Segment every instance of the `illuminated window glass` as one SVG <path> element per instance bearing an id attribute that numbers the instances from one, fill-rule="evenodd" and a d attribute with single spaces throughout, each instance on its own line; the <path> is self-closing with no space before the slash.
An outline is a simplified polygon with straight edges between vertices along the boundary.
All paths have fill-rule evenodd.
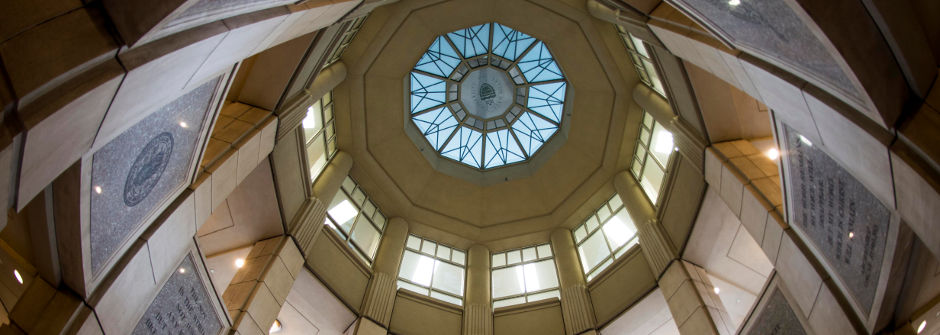
<path id="1" fill-rule="evenodd" d="M 639 182 L 650 202 L 656 205 L 665 179 L 665 172 L 671 155 L 675 150 L 672 134 L 656 121 L 648 113 L 644 112 L 643 120 L 641 124 L 633 161 L 631 167 L 631 173 Z"/>
<path id="2" fill-rule="evenodd" d="M 498 253 L 492 255 L 491 270 L 493 307 L 495 308 L 552 298 L 560 298 L 559 284 L 551 247 L 548 243 L 541 245 Z"/>
<path id="3" fill-rule="evenodd" d="M 454 248 L 415 236 L 411 234 L 407 240 L 400 267 L 398 281 L 398 287 L 450 303 L 461 306 L 463 302 L 466 259 L 465 251 Z"/>
<path id="4" fill-rule="evenodd" d="M 588 281 L 592 280 L 598 274 L 612 264 L 614 260 L 620 257 L 634 245 L 638 244 L 637 229 L 618 195 L 614 195 L 610 200 L 599 208 L 580 225 L 574 229 L 573 233 L 582 267 Z"/>
<path id="5" fill-rule="evenodd" d="M 327 215 L 324 224 L 334 229 L 362 259 L 370 264 L 373 260 L 386 225 L 387 219 L 359 185 L 348 176 L 342 184 L 341 188 L 328 206 Z"/>
<path id="6" fill-rule="evenodd" d="M 362 25 L 367 17 L 366 15 L 354 19 L 344 24 L 346 25 L 338 43 L 334 46 L 329 55 L 329 56 L 323 66 L 325 68 L 339 60 L 344 52 L 360 29 Z"/>
<path id="7" fill-rule="evenodd" d="M 480 170 L 501 167 L 528 160 L 559 130 L 564 114 L 567 84 L 560 68 L 546 45 L 530 36 L 498 23 L 488 23 L 458 30 L 436 37 L 418 61 L 409 76 L 410 92 L 409 117 L 433 149 L 441 156 Z"/>
<path id="8" fill-rule="evenodd" d="M 648 47 L 645 43 L 628 32 L 622 27 L 618 25 L 617 27 L 622 39 L 630 54 L 630 57 L 634 64 L 637 73 L 643 83 L 664 97 L 666 97 L 665 89 L 662 81 L 654 62 L 652 61 L 651 54 Z"/>
<path id="9" fill-rule="evenodd" d="M 304 134 L 306 151 L 307 163 L 311 180 L 312 183 L 323 170 L 330 159 L 335 155 L 337 150 L 336 143 L 334 121 L 332 92 L 329 92 L 312 105 L 308 107 L 306 116 L 302 121 L 302 126 Z"/>

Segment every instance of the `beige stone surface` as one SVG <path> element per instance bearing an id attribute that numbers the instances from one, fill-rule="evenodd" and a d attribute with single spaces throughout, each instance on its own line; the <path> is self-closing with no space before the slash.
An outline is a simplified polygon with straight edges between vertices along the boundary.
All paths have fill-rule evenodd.
<path id="1" fill-rule="evenodd" d="M 256 130 L 245 136 L 249 136 L 239 144 L 236 171 L 236 183 L 241 184 L 244 179 L 258 166 L 258 162 L 260 142 L 260 130 Z"/>
<path id="2" fill-rule="evenodd" d="M 805 82 L 790 74 L 777 70 L 767 70 L 766 64 L 757 59 L 742 59 L 742 64 L 760 93 L 764 103 L 773 110 L 779 118 L 812 141 L 816 142 L 820 141 L 819 131 L 811 113 L 805 101 L 801 90 Z"/>
<path id="3" fill-rule="evenodd" d="M 187 86 L 189 88 L 195 88 L 194 83 L 209 79 L 218 73 L 224 71 L 230 71 L 233 65 L 254 53 L 255 47 L 264 39 L 288 16 L 284 13 L 286 15 L 280 15 L 264 20 L 229 30 L 228 32 L 200 66 Z"/>
<path id="4" fill-rule="evenodd" d="M 150 262 L 150 254 L 148 248 L 141 247 L 139 243 L 129 250 L 137 250 L 130 258 L 127 264 L 121 268 L 119 273 L 111 284 L 98 287 L 98 292 L 102 292 L 100 298 L 92 300 L 91 304 L 99 318 L 102 329 L 105 333 L 127 334 L 131 332 L 136 324 L 136 320 L 143 314 L 149 302 L 159 289 L 155 282 L 155 277 Z"/>
<path id="5" fill-rule="evenodd" d="M 273 257 L 270 262 L 268 270 L 263 279 L 265 285 L 279 305 L 283 305 L 294 283 L 294 278 L 279 257 Z"/>
<path id="6" fill-rule="evenodd" d="M 783 282 L 788 288 L 797 304 L 802 311 L 811 311 L 814 303 L 822 286 L 822 279 L 810 263 L 802 253 L 794 244 L 789 235 L 784 234 L 781 243 L 776 265 L 777 272 Z"/>
<path id="7" fill-rule="evenodd" d="M 721 184 L 719 193 L 721 197 L 736 216 L 740 217 L 744 188 L 743 184 L 747 184 L 747 180 L 727 165 L 723 165 L 722 172 Z"/>
<path id="8" fill-rule="evenodd" d="M 644 294 L 656 286 L 656 277 L 651 273 L 650 268 L 640 249 L 634 253 L 629 252 L 614 264 L 604 271 L 605 274 L 600 275 L 590 283 L 588 288 L 592 304 L 596 315 L 597 324 L 604 324 L 612 320 L 626 308 L 642 298 Z"/>
<path id="9" fill-rule="evenodd" d="M 211 183 L 212 195 L 212 203 L 211 207 L 214 211 L 231 193 L 237 185 L 236 175 L 237 161 L 237 153 L 234 153 L 223 161 L 216 164 L 212 173 Z"/>
<path id="10" fill-rule="evenodd" d="M 212 212 L 212 175 L 209 173 L 203 173 L 201 177 L 201 182 L 197 178 L 197 184 L 194 190 L 194 211 L 195 227 L 196 231 L 199 231 L 209 218 Z"/>
<path id="11" fill-rule="evenodd" d="M 822 286 L 812 308 L 812 312 L 809 313 L 808 319 L 810 327 L 818 334 L 853 334 L 857 333 L 853 327 L 834 296 L 827 286 Z"/>
<path id="12" fill-rule="evenodd" d="M 559 335 L 566 334 L 565 325 L 562 319 L 562 307 L 556 300 L 549 303 L 537 303 L 524 305 L 524 308 L 516 308 L 511 311 L 499 312 L 495 315 L 493 324 L 494 328 L 493 334 L 498 335 L 521 334 L 543 334 L 548 335 L 555 334 Z M 580 332 L 577 334 L 585 334 L 585 332 Z"/>
<path id="13" fill-rule="evenodd" d="M 178 201 L 175 208 L 170 207 L 171 213 L 161 222 L 155 223 L 160 226 L 149 236 L 145 235 L 141 237 L 147 240 L 147 246 L 149 250 L 151 266 L 159 283 L 173 274 L 182 257 L 190 251 L 192 244 L 192 240 L 196 232 L 194 223 L 195 217 L 195 198 L 193 193 L 185 192 Z"/>

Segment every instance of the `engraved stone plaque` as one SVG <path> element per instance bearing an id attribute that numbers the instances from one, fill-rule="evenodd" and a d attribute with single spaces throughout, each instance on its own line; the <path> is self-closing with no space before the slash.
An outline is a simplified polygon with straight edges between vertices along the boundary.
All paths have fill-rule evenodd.
<path id="1" fill-rule="evenodd" d="M 857 90 L 841 68 L 819 39 L 814 35 L 810 29 L 783 0 L 673 0 L 683 8 L 688 10 L 737 46 L 766 57 L 775 59 L 799 70 L 804 75 L 816 78 L 854 97 L 858 96 Z"/>
<path id="2" fill-rule="evenodd" d="M 779 288 L 775 288 L 764 307 L 760 312 L 753 324 L 754 326 L 748 332 L 748 334 L 763 335 L 806 335 L 806 332 L 799 320 Z"/>
<path id="3" fill-rule="evenodd" d="M 210 335 L 219 334 L 223 327 L 223 323 L 216 312 L 209 294 L 196 267 L 192 255 L 187 255 L 181 263 L 174 274 L 169 278 L 137 324 L 133 332 L 134 335 L 157 334 L 177 334 Z"/>
<path id="4" fill-rule="evenodd" d="M 87 191 L 90 195 L 90 255 L 92 273 L 97 274 L 134 231 L 177 190 L 184 186 L 191 171 L 206 115 L 209 111 L 219 79 L 214 79 L 171 102 L 130 128 L 107 144 L 93 155 L 91 171 L 91 185 Z"/>
<path id="5" fill-rule="evenodd" d="M 788 127 L 784 127 L 788 150 L 787 165 L 790 174 L 787 179 L 787 186 L 791 201 L 789 205 L 790 222 L 806 235 L 828 264 L 840 278 L 856 301 L 867 313 L 871 312 L 877 290 L 891 219 L 890 211 L 863 185 L 824 152 L 815 146 L 807 139 Z"/>

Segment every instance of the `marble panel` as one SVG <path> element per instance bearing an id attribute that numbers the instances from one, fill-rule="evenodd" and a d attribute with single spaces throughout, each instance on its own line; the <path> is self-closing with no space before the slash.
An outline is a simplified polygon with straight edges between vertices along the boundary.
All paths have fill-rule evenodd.
<path id="1" fill-rule="evenodd" d="M 781 291 L 778 288 L 773 290 L 768 301 L 764 307 L 758 314 L 753 326 L 746 334 L 791 335 L 807 335 L 806 331 Z"/>
<path id="2" fill-rule="evenodd" d="M 207 83 L 166 105 L 110 142 L 92 156 L 91 183 L 87 191 L 90 195 L 90 247 L 92 273 L 97 273 L 103 266 L 145 221 L 182 187 L 188 184 L 201 138 L 203 125 L 214 97 L 218 79 Z"/>
<path id="3" fill-rule="evenodd" d="M 183 25 L 190 25 L 196 22 L 205 22 L 223 17 L 229 17 L 243 13 L 295 2 L 295 0 L 198 0 L 197 2 L 186 9 L 166 25 L 166 28 Z"/>
<path id="4" fill-rule="evenodd" d="M 852 96 L 859 96 L 858 91 L 835 58 L 813 31 L 784 0 L 762 1 L 687 0 L 675 0 L 677 5 L 689 11 L 703 23 L 713 29 L 737 47 L 786 65 L 807 77 L 822 81 Z"/>
<path id="5" fill-rule="evenodd" d="M 217 313 L 210 294 L 205 283 L 196 268 L 197 264 L 191 255 L 184 258 L 178 268 L 163 286 L 133 330 L 133 335 L 156 334 L 220 334 L 224 328 L 224 324 Z"/>
<path id="6" fill-rule="evenodd" d="M 785 233 L 781 236 L 775 269 L 789 291 L 800 310 L 804 312 L 811 311 L 820 289 L 822 285 L 822 279 L 810 262 L 797 247 L 789 236 Z M 771 231 L 769 222 L 767 231 Z"/>
<path id="7" fill-rule="evenodd" d="M 791 128 L 784 128 L 788 152 L 785 158 L 789 173 L 787 180 L 790 200 L 790 224 L 798 228 L 838 275 L 858 304 L 868 313 L 873 306 L 881 272 L 891 220 L 889 209 L 874 196 L 869 190 L 818 147 L 812 145 Z"/>

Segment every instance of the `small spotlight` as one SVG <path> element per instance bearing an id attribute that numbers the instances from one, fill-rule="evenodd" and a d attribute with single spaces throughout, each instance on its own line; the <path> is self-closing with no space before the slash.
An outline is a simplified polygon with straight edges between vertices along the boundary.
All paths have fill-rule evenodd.
<path id="1" fill-rule="evenodd" d="M 813 144 L 809 139 L 801 135 L 799 135 L 799 140 L 806 145 L 811 147 Z"/>
<path id="2" fill-rule="evenodd" d="M 713 290 L 715 294 L 720 294 L 720 288 L 718 287 L 714 287 Z"/>
<path id="3" fill-rule="evenodd" d="M 186 269 L 181 267 L 181 269 L 180 267 L 178 271 L 180 274 L 184 274 L 186 273 Z"/>
<path id="4" fill-rule="evenodd" d="M 741 0 L 729 0 L 728 3 L 731 6 L 736 6 L 741 4 Z"/>
<path id="5" fill-rule="evenodd" d="M 921 334 L 924 330 L 926 326 L 926 320 L 925 320 L 921 322 L 917 329 L 917 334 Z"/>
<path id="6" fill-rule="evenodd" d="M 848 237 L 851 239 L 853 239 L 855 235 L 854 232 L 849 232 Z"/>
<path id="7" fill-rule="evenodd" d="M 13 273 L 15 278 L 19 284 L 23 284 L 24 282 L 22 277 L 18 270 L 14 269 Z"/>
<path id="8" fill-rule="evenodd" d="M 765 152 L 765 156 L 769 158 L 771 160 L 776 160 L 779 158 L 780 154 L 779 150 L 776 148 L 771 148 Z"/>
<path id="9" fill-rule="evenodd" d="M 183 121 L 179 122 L 180 127 L 184 128 L 188 128 L 188 123 L 184 122 L 186 121 Z"/>
<path id="10" fill-rule="evenodd" d="M 101 194 L 103 191 L 102 187 L 100 186 L 96 186 L 95 185 L 94 190 L 97 194 Z"/>
<path id="11" fill-rule="evenodd" d="M 273 323 L 269 331 L 269 333 L 276 333 L 281 331 L 282 329 L 282 325 L 280 321 L 276 319 Z"/>
<path id="12" fill-rule="evenodd" d="M 236 268 L 240 268 L 244 267 L 245 263 L 245 260 L 241 258 L 239 258 L 235 260 L 235 264 Z"/>

